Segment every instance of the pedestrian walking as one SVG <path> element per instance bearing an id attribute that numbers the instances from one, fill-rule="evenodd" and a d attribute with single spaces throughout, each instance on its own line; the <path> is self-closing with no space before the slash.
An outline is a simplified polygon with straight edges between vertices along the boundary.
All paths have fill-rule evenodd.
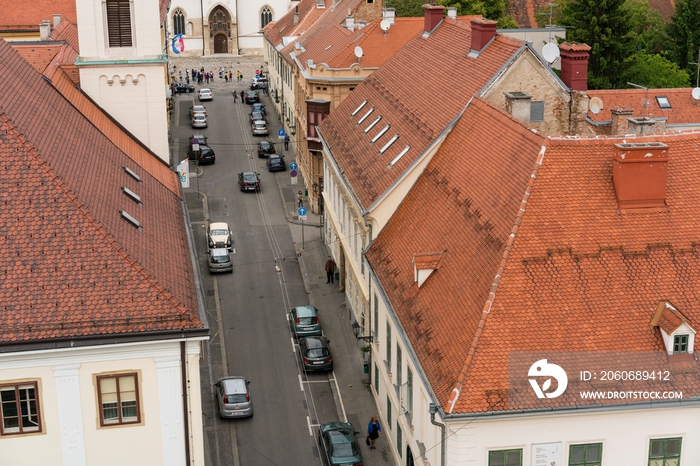
<path id="1" fill-rule="evenodd" d="M 290 140 L 289 135 L 285 133 L 284 142 L 284 146 L 285 150 L 288 150 L 288 148 Z"/>
<path id="2" fill-rule="evenodd" d="M 328 256 L 328 259 L 326 265 L 327 280 L 326 283 L 327 284 L 331 283 L 332 285 L 334 282 L 334 277 L 335 265 L 333 260 L 331 256 Z"/>
<path id="3" fill-rule="evenodd" d="M 238 96 L 237 92 L 234 91 L 233 94 L 234 99 L 234 103 L 237 103 L 237 98 Z"/>
<path id="4" fill-rule="evenodd" d="M 244 101 L 244 98 L 245 94 L 243 90 L 241 90 L 240 94 L 242 103 L 246 103 Z"/>
<path id="5" fill-rule="evenodd" d="M 297 196 L 298 208 L 302 208 L 303 206 L 303 195 L 301 190 L 299 190 Z"/>
<path id="6" fill-rule="evenodd" d="M 376 440 L 379 436 L 379 432 L 381 432 L 381 427 L 379 422 L 376 416 L 372 416 L 370 422 L 368 423 L 367 436 L 370 442 L 369 447 L 371 449 L 377 449 L 374 445 Z"/>

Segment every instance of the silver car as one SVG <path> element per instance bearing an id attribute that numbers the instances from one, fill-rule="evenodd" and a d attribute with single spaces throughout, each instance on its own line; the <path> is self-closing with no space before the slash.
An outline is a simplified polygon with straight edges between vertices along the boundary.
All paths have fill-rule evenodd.
<path id="1" fill-rule="evenodd" d="M 191 124 L 192 128 L 206 128 L 207 126 L 207 119 L 206 115 L 200 114 L 194 114 L 192 117 Z"/>
<path id="2" fill-rule="evenodd" d="M 233 272 L 232 262 L 230 253 L 227 248 L 214 248 L 209 250 L 208 253 L 209 273 L 228 272 Z"/>
<path id="3" fill-rule="evenodd" d="M 262 120 L 257 120 L 252 123 L 252 134 L 257 136 L 258 135 L 267 135 L 269 134 L 266 122 Z"/>
<path id="4" fill-rule="evenodd" d="M 253 416 L 253 404 L 248 387 L 249 382 L 244 377 L 238 376 L 223 378 L 218 381 L 216 385 L 217 391 L 217 398 L 219 409 L 219 414 L 222 419 L 228 418 L 247 417 Z"/>

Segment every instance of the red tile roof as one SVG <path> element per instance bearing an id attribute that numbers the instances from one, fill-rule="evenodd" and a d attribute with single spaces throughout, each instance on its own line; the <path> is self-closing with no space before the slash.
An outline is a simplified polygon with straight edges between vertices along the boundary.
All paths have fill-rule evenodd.
<path id="1" fill-rule="evenodd" d="M 432 253 L 414 254 L 413 258 L 413 262 L 417 270 L 432 269 L 436 269 L 439 267 L 440 263 L 444 256 L 445 252 L 436 252 Z"/>
<path id="2" fill-rule="evenodd" d="M 590 98 L 599 97 L 603 102 L 603 110 L 596 115 L 589 110 L 587 117 L 592 121 L 598 123 L 612 120 L 610 108 L 627 107 L 634 110 L 632 117 L 668 118 L 667 124 L 700 123 L 700 101 L 695 100 L 691 95 L 692 89 L 688 88 L 675 88 L 671 89 L 651 89 L 647 90 L 641 89 L 591 90 L 587 91 Z M 660 108 L 656 96 L 666 96 L 672 108 L 664 109 Z"/>
<path id="3" fill-rule="evenodd" d="M 700 295 L 700 257 L 697 253 L 700 215 L 696 200 L 700 195 L 700 158 L 696 158 L 700 132 L 627 138 L 627 142 L 662 142 L 670 146 L 667 185 L 667 209 L 620 213 L 611 179 L 613 146 L 623 138 L 573 139 L 543 139 L 480 100 L 474 100 L 366 255 L 402 324 L 437 397 L 447 412 L 466 413 L 541 407 L 526 379 L 529 365 L 554 353 L 567 363 L 588 354 L 612 370 L 638 369 L 645 362 L 664 369 L 667 363 L 662 340 L 649 324 L 661 300 L 669 300 L 692 322 L 700 320 L 700 306 L 694 296 Z M 646 388 L 683 390 L 684 397 L 700 394 L 699 364 L 694 360 L 679 365 L 670 382 L 644 382 Z M 447 250 L 440 268 L 419 290 L 414 283 L 411 257 L 416 251 Z M 575 380 L 571 371 L 568 390 L 550 403 L 549 408 L 606 403 L 601 400 L 581 400 L 577 391 L 588 383 Z M 542 143 L 546 146 L 539 170 L 533 170 Z M 509 384 L 509 369 L 520 376 Z M 415 212 L 421 212 L 422 222 L 415 222 Z"/>
<path id="4" fill-rule="evenodd" d="M 50 40 L 57 41 L 65 41 L 77 52 L 79 52 L 79 42 L 77 26 L 69 20 L 62 20 L 58 27 L 53 30 L 49 36 Z"/>
<path id="5" fill-rule="evenodd" d="M 661 301 L 650 323 L 652 327 L 658 327 L 664 330 L 669 335 L 677 329 L 684 323 L 692 327 L 693 327 L 685 316 L 671 304 L 666 301 Z"/>
<path id="6" fill-rule="evenodd" d="M 3 18 L 0 22 L 0 29 L 5 29 L 9 26 L 32 26 L 38 31 L 41 23 L 45 20 L 50 20 L 53 26 L 53 14 L 60 14 L 63 19 L 67 19 L 75 24 L 77 23 L 76 8 L 76 0 L 32 0 L 30 1 L 0 0 L 0 9 L 3 13 Z"/>
<path id="7" fill-rule="evenodd" d="M 419 36 L 412 40 L 359 85 L 320 125 L 320 131 L 335 160 L 350 185 L 359 204 L 366 209 L 385 192 L 449 125 L 466 105 L 523 46 L 524 42 L 499 35 L 475 58 L 468 57 L 470 50 L 470 26 L 455 20 L 445 20 L 426 38 Z M 397 133 L 399 137 L 381 156 L 378 151 Z M 392 126 L 375 143 L 371 141 L 387 124 Z M 408 145 L 409 149 L 390 169 L 390 164 Z M 380 116 L 381 120 L 365 134 L 366 128 Z M 360 125 L 359 120 L 373 107 L 373 112 Z M 365 100 L 366 104 L 355 116 L 351 115 Z"/>
<path id="8" fill-rule="evenodd" d="M 3 173 L 0 189 L 6 199 L 0 212 L 0 301 L 0 342 L 11 343 L 94 336 L 201 329 L 194 279 L 179 192 L 159 180 L 167 178 L 176 180 L 177 176 L 163 163 L 144 169 L 116 145 L 4 41 L 0 40 L 0 155 Z M 141 229 L 137 229 L 120 216 L 120 211 L 125 211 L 140 221 Z M 142 197 L 139 205 L 122 192 L 123 186 Z M 141 177 L 140 182 L 128 175 L 122 167 L 128 167 Z M 71 89 L 70 79 L 60 73 L 64 87 Z"/>
<path id="9" fill-rule="evenodd" d="M 282 44 L 284 37 L 299 36 L 315 22 L 326 10 L 325 8 L 318 8 L 316 0 L 301 0 L 296 7 L 287 12 L 282 18 L 265 26 L 263 33 L 266 39 L 275 46 Z M 298 9 L 299 22 L 294 25 L 294 16 Z"/>
<path id="10" fill-rule="evenodd" d="M 69 45 L 64 42 L 49 42 L 44 41 L 31 43 L 21 42 L 13 42 L 9 44 L 28 62 L 38 71 L 48 78 L 53 79 L 55 73 L 60 69 L 69 76 L 72 81 L 76 86 L 80 84 L 80 77 L 78 69 L 74 64 L 78 56 L 77 52 Z"/>

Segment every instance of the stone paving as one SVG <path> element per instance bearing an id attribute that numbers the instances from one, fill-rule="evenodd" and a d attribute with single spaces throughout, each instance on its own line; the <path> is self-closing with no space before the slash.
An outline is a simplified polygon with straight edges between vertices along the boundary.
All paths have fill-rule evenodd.
<path id="1" fill-rule="evenodd" d="M 223 54 L 200 57 L 170 57 L 169 62 L 169 69 L 171 76 L 175 76 L 185 82 L 185 69 L 189 70 L 193 69 L 200 70 L 203 66 L 206 72 L 210 71 L 214 73 L 214 80 L 207 84 L 203 81 L 201 86 L 195 84 L 195 88 L 204 87 L 214 90 L 219 90 L 248 89 L 248 84 L 251 78 L 255 77 L 255 70 L 262 70 L 266 72 L 267 68 L 264 64 L 264 58 L 259 55 L 242 55 L 242 56 Z M 227 82 L 223 78 L 219 78 L 219 70 L 223 67 L 233 72 L 233 83 Z M 240 82 L 236 82 L 235 75 L 238 70 L 243 74 L 243 78 Z"/>

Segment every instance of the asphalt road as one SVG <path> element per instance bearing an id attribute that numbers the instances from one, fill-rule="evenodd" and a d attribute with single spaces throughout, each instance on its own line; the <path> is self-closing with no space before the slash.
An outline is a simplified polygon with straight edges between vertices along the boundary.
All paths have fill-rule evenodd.
<path id="1" fill-rule="evenodd" d="M 252 136 L 248 122 L 250 107 L 234 101 L 230 90 L 214 89 L 214 101 L 202 103 L 207 109 L 209 127 L 202 130 L 191 129 L 188 111 L 191 104 L 198 104 L 196 94 L 177 96 L 177 125 L 172 128 L 177 161 L 186 158 L 187 138 L 194 133 L 203 133 L 216 153 L 216 164 L 199 167 L 199 189 L 204 198 L 209 222 L 222 221 L 229 223 L 234 239 L 233 274 L 208 275 L 206 259 L 206 221 L 192 224 L 197 245 L 210 319 L 214 321 L 210 350 L 214 356 L 224 342 L 228 369 L 213 364 L 213 381 L 224 373 L 244 376 L 249 379 L 255 414 L 251 419 L 218 420 L 212 391 L 202 393 L 208 458 L 207 463 L 213 465 L 321 465 L 313 425 L 339 418 L 331 384 L 335 383 L 332 372 L 306 375 L 300 369 L 297 351 L 288 321 L 288 312 L 291 307 L 308 303 L 276 177 L 289 177 L 285 172 L 269 173 L 262 158 L 257 157 L 256 143 L 264 138 Z M 260 172 L 262 191 L 258 193 L 239 191 L 236 175 L 242 171 Z M 271 135 L 267 138 L 278 146 L 276 117 L 272 111 L 268 114 Z M 262 101 L 271 109 L 268 96 Z M 191 181 L 193 189 L 197 187 L 197 179 Z"/>

